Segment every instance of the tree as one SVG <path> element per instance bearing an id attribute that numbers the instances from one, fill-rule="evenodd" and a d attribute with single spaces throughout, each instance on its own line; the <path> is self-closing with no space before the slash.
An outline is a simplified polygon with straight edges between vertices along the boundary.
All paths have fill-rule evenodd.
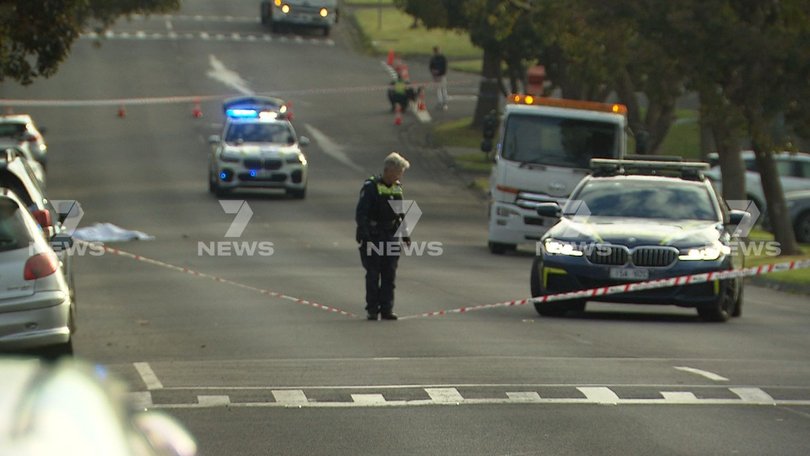
<path id="1" fill-rule="evenodd" d="M 113 24 L 119 17 L 134 14 L 146 14 L 156 12 L 166 12 L 178 9 L 181 0 L 0 0 L 0 81 L 10 78 L 26 85 L 32 83 L 35 78 L 52 76 L 67 57 L 73 44 L 83 32 L 89 29 L 102 30 Z"/>

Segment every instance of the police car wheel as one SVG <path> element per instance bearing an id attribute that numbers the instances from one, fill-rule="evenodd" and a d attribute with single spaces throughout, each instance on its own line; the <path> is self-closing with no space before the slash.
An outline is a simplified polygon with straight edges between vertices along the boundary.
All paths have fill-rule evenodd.
<path id="1" fill-rule="evenodd" d="M 534 306 L 539 315 L 550 317 L 557 317 L 564 316 L 568 311 L 576 312 L 580 312 L 584 311 L 587 303 L 585 300 L 571 300 L 567 301 L 560 301 L 544 303 L 538 302 L 534 302 Z M 542 257 L 536 257 L 533 262 L 531 269 L 530 282 L 532 297 L 542 296 L 549 293 L 543 287 L 541 274 L 542 266 Z"/>
<path id="2" fill-rule="evenodd" d="M 732 313 L 732 317 L 739 317 L 742 315 L 743 297 L 744 287 L 740 282 L 739 289 L 737 298 L 735 302 L 734 309 Z"/>
<path id="3" fill-rule="evenodd" d="M 725 322 L 733 315 L 734 311 L 735 302 L 733 294 L 733 285 L 730 283 L 721 283 L 719 296 L 715 302 L 697 307 L 698 314 L 704 321 L 711 322 Z"/>

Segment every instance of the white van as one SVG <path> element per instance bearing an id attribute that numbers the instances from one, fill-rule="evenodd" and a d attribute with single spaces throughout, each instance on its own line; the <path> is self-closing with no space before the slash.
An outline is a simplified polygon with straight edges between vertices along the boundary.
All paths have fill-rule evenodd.
<path id="1" fill-rule="evenodd" d="M 626 128 L 627 124 L 625 105 L 535 97 L 530 95 L 512 95 L 501 119 L 493 169 L 490 179 L 490 202 L 488 245 L 491 252 L 498 254 L 514 249 L 520 244 L 538 241 L 542 234 L 556 221 L 540 217 L 536 212 L 536 205 L 547 202 L 564 202 L 578 182 L 589 173 L 590 158 L 624 158 L 627 146 Z M 486 139 L 482 147 L 486 153 L 491 151 L 491 146 Z"/>

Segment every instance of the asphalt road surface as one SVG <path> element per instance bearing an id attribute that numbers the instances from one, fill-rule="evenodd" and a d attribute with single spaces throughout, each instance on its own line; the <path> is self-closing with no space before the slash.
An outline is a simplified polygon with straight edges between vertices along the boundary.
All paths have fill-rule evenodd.
<path id="1" fill-rule="evenodd" d="M 120 21 L 105 38 L 82 37 L 56 77 L 23 88 L 7 82 L 0 86 L 0 98 L 47 101 L 44 106 L 16 105 L 48 129 L 50 197 L 79 200 L 85 211 L 82 227 L 103 221 L 154 236 L 154 240 L 114 244 L 123 254 L 85 255 L 76 259 L 79 312 L 78 356 L 106 366 L 128 382 L 138 402 L 176 415 L 197 437 L 203 455 L 627 455 L 777 455 L 806 454 L 810 443 L 810 309 L 807 298 L 746 287 L 744 316 L 725 324 L 702 323 L 690 309 L 592 304 L 584 314 L 564 319 L 540 319 L 530 306 L 503 307 L 429 317 L 420 314 L 528 297 L 531 249 L 504 256 L 491 256 L 486 249 L 486 202 L 449 169 L 441 153 L 429 147 L 428 129 L 411 113 L 396 127 L 383 93 L 389 76 L 379 59 L 354 52 L 345 19 L 328 39 L 310 31 L 272 35 L 258 23 L 258 1 L 188 1 L 178 14 Z M 224 238 L 233 219 L 207 191 L 207 136 L 218 133 L 224 96 L 269 92 L 293 101 L 297 133 L 311 138 L 309 192 L 303 202 L 265 191 L 235 193 L 228 199 L 245 200 L 254 214 L 239 239 Z M 407 198 L 415 200 L 422 212 L 413 240 L 440 244 L 441 254 L 401 258 L 395 309 L 403 319 L 396 322 L 367 322 L 364 317 L 362 269 L 354 239 L 353 211 L 363 179 L 379 171 L 383 157 L 393 149 L 401 152 L 413 162 L 403 181 Z M 199 244 L 273 242 L 273 255 L 209 255 Z M 434 121 L 471 114 L 472 97 L 457 96 L 447 113 L 431 112 Z M 453 73 L 450 95 L 474 92 L 477 79 Z M 410 72 L 416 82 L 428 79 L 424 64 L 413 64 Z M 193 118 L 193 97 L 199 97 L 204 117 Z"/>

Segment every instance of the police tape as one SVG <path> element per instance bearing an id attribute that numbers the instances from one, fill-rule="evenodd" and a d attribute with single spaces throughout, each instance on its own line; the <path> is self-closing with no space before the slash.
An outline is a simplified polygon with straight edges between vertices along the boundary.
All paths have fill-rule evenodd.
<path id="1" fill-rule="evenodd" d="M 313 301 L 298 298 L 274 291 L 251 286 L 220 277 L 204 273 L 187 268 L 174 265 L 118 249 L 107 246 L 103 246 L 104 251 L 116 255 L 183 273 L 191 275 L 196 277 L 209 279 L 219 283 L 226 284 L 251 291 L 303 305 L 354 318 L 358 316 L 354 314 L 331 306 L 324 305 Z"/>
<path id="2" fill-rule="evenodd" d="M 696 284 L 742 277 L 749 277 L 758 276 L 770 273 L 810 268 L 810 259 L 805 259 L 746 268 L 688 275 L 638 282 L 627 283 L 560 293 L 489 304 L 479 305 L 424 313 L 411 316 L 404 316 L 399 319 L 406 319 L 441 316 L 494 308 L 520 306 L 528 304 L 562 301 L 577 299 L 585 299 L 618 294 Z"/>

